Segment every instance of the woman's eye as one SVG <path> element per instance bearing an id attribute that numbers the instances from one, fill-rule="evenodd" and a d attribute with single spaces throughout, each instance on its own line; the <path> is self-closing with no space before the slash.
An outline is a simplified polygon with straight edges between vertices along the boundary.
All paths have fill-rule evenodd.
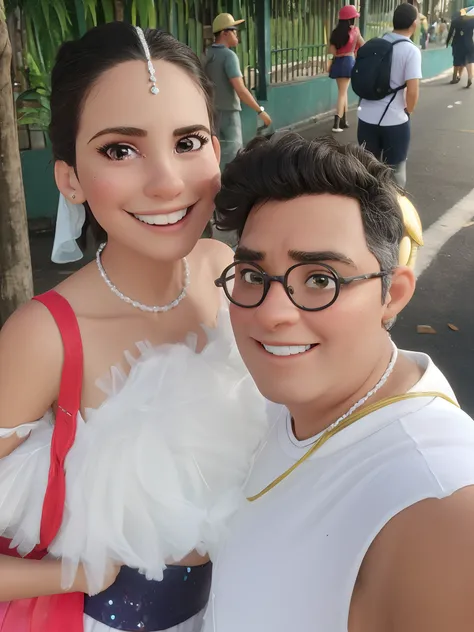
<path id="1" fill-rule="evenodd" d="M 179 140 L 176 145 L 176 153 L 180 154 L 183 153 L 187 153 L 200 150 L 209 142 L 209 138 L 199 135 L 194 136 L 190 136 Z"/>
<path id="2" fill-rule="evenodd" d="M 128 145 L 115 143 L 103 146 L 104 147 L 99 148 L 99 152 L 111 160 L 116 161 L 120 161 L 132 159 L 138 156 L 138 152 L 132 147 Z"/>
<path id="3" fill-rule="evenodd" d="M 247 283 L 254 285 L 263 285 L 263 279 L 262 275 L 255 271 L 251 270 L 243 270 L 240 275 L 242 280 Z"/>
<path id="4" fill-rule="evenodd" d="M 305 285 L 310 288 L 315 289 L 334 289 L 335 285 L 335 280 L 331 277 L 326 275 L 320 274 L 314 274 L 308 278 Z"/>

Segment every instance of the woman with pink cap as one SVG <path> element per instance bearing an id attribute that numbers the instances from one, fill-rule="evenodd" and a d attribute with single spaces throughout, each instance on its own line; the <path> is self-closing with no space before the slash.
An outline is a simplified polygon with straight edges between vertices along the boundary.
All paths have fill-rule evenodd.
<path id="1" fill-rule="evenodd" d="M 330 78 L 335 79 L 338 87 L 338 93 L 336 113 L 332 132 L 341 132 L 348 127 L 346 116 L 348 105 L 347 94 L 351 76 L 351 72 L 355 62 L 355 56 L 358 49 L 365 43 L 358 28 L 354 25 L 355 19 L 360 16 L 354 5 L 345 5 L 339 12 L 339 21 L 337 27 L 331 32 L 329 51 L 330 55 L 334 55 L 329 74 Z"/>

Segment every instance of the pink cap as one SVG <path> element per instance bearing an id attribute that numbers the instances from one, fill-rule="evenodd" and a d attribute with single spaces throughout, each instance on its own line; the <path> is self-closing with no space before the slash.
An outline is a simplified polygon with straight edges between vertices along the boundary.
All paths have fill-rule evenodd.
<path id="1" fill-rule="evenodd" d="M 339 20 L 349 20 L 354 19 L 359 17 L 360 15 L 357 11 L 354 5 L 347 5 L 343 7 L 342 7 L 340 11 L 339 12 Z"/>

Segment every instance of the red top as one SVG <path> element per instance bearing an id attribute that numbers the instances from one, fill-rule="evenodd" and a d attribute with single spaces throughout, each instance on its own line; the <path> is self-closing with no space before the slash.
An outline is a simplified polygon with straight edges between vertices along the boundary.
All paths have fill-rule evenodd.
<path id="1" fill-rule="evenodd" d="M 350 29 L 348 42 L 342 47 L 336 50 L 336 56 L 344 56 L 352 53 L 353 54 L 357 51 L 359 47 L 358 43 L 359 41 L 360 33 L 358 27 L 352 26 Z"/>

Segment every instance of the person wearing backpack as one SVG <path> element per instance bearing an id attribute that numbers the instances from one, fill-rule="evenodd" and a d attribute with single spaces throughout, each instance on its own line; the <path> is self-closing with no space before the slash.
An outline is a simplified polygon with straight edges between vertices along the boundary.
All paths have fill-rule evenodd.
<path id="1" fill-rule="evenodd" d="M 353 4 L 342 7 L 339 13 L 339 20 L 338 24 L 331 34 L 330 39 L 329 53 L 333 56 L 329 73 L 329 77 L 337 82 L 338 93 L 336 113 L 334 121 L 333 132 L 341 132 L 350 126 L 347 123 L 346 116 L 348 105 L 347 93 L 350 82 L 351 72 L 355 62 L 355 56 L 358 49 L 365 43 L 358 28 L 354 25 L 355 19 L 360 16 Z"/>
<path id="2" fill-rule="evenodd" d="M 418 101 L 419 93 L 419 81 L 422 77 L 421 60 L 421 51 L 410 39 L 417 27 L 418 11 L 413 5 L 405 3 L 396 8 L 393 18 L 394 31 L 369 41 L 359 50 L 356 62 L 352 72 L 352 89 L 361 98 L 358 115 L 358 142 L 393 169 L 394 179 L 401 188 L 406 188 L 406 163 L 410 141 L 410 117 Z"/>

